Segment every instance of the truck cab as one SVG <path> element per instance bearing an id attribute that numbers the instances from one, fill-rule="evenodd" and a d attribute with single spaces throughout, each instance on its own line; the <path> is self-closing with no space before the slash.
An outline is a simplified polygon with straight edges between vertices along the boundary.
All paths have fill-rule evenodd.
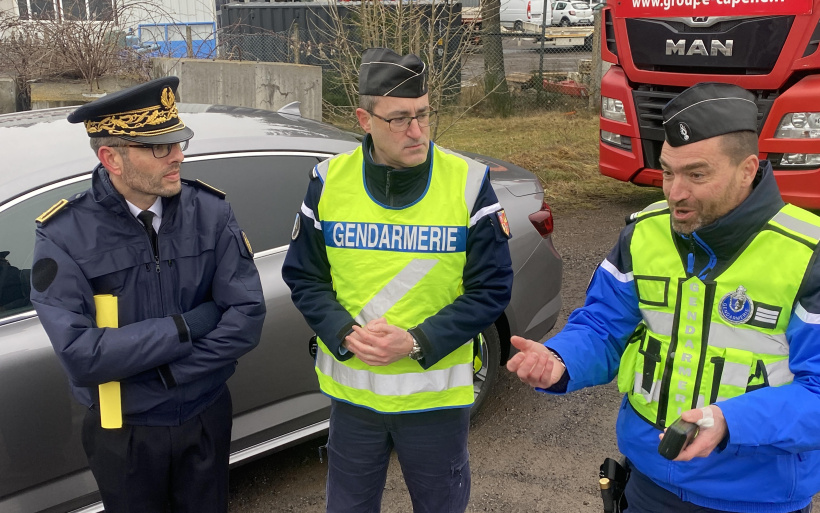
<path id="1" fill-rule="evenodd" d="M 641 185 L 662 186 L 659 158 L 664 138 L 661 110 L 668 101 L 688 87 L 700 82 L 727 82 L 746 88 L 756 95 L 760 157 L 771 162 L 784 200 L 806 208 L 820 209 L 820 27 L 820 0 L 800 0 L 778 3 L 750 0 L 697 0 L 691 3 L 672 0 L 624 0 L 610 3 L 602 9 L 601 59 L 612 64 L 601 82 L 600 155 L 599 167 L 602 174 Z"/>

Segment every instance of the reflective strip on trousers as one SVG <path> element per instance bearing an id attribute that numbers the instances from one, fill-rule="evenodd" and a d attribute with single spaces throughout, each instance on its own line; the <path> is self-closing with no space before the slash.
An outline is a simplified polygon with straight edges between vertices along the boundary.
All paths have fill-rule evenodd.
<path id="1" fill-rule="evenodd" d="M 415 373 L 393 374 L 379 374 L 364 370 L 352 369 L 321 350 L 317 354 L 316 366 L 322 373 L 341 385 L 358 390 L 368 390 L 382 396 L 402 396 L 425 392 L 443 392 L 457 387 L 472 386 L 473 382 L 473 371 L 472 362 L 456 365 L 447 369 L 431 370 Z"/>

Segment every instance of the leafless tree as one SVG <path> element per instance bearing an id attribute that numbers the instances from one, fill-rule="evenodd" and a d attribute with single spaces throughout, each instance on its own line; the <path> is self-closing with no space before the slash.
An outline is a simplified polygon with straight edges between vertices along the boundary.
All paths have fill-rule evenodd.
<path id="1" fill-rule="evenodd" d="M 115 75 L 142 80 L 149 79 L 150 64 L 146 55 L 126 44 L 126 27 L 155 20 L 174 19 L 154 0 L 114 0 L 98 11 L 86 11 L 86 3 L 73 0 L 64 0 L 51 4 L 58 8 L 36 13 L 7 11 L 0 11 L 0 68 L 15 74 L 19 93 L 18 110 L 30 109 L 30 83 L 34 80 L 59 77 L 85 80 L 90 91 L 99 86 L 99 79 L 104 76 Z"/>
<path id="2" fill-rule="evenodd" d="M 322 54 L 338 78 L 347 100 L 347 115 L 358 105 L 358 71 L 363 50 L 372 47 L 388 47 L 400 54 L 413 53 L 419 55 L 429 67 L 428 80 L 430 103 L 435 110 L 453 109 L 462 114 L 471 107 L 457 105 L 461 87 L 461 62 L 470 48 L 476 27 L 471 23 L 462 23 L 459 10 L 450 2 L 435 0 L 420 2 L 400 0 L 393 2 L 366 0 L 341 4 L 332 1 L 328 6 L 330 22 L 314 28 L 323 37 Z M 440 132 L 440 127 L 435 127 L 431 135 L 435 138 Z M 335 108 L 326 103 L 325 109 Z"/>

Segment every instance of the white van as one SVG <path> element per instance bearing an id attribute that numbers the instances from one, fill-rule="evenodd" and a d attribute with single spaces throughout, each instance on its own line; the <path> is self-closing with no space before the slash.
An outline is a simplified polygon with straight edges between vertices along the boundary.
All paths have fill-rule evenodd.
<path id="1" fill-rule="evenodd" d="M 511 28 L 516 31 L 522 31 L 524 28 L 524 23 L 531 23 L 540 26 L 542 22 L 543 0 L 501 0 L 500 7 L 500 22 L 502 27 Z"/>

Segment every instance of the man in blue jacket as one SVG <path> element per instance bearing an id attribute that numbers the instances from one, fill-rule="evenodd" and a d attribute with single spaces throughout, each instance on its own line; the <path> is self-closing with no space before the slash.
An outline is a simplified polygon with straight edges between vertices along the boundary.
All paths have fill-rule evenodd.
<path id="1" fill-rule="evenodd" d="M 88 408 L 81 438 L 107 512 L 227 512 L 229 447 L 232 421 L 231 398 L 225 382 L 234 372 L 238 358 L 258 345 L 265 313 L 262 288 L 249 245 L 221 191 L 180 178 L 180 164 L 192 132 L 180 119 L 174 97 L 179 78 L 168 76 L 113 94 L 76 109 L 68 118 L 71 123 L 83 122 L 100 163 L 93 172 L 91 189 L 60 202 L 38 218 L 33 262 L 31 300 L 65 370 L 76 399 Z M 101 424 L 99 384 L 120 382 L 122 426 L 105 429 Z M 116 297 L 117 328 L 98 327 L 95 294 Z"/>
<path id="2" fill-rule="evenodd" d="M 359 148 L 320 163 L 314 170 L 283 268 L 283 277 L 291 289 L 294 302 L 318 337 L 316 371 L 322 391 L 332 398 L 328 454 L 327 511 L 350 513 L 379 511 L 391 450 L 396 449 L 415 512 L 463 512 L 468 505 L 471 484 L 467 447 L 470 407 L 474 401 L 473 376 L 474 338 L 498 318 L 510 300 L 512 278 L 506 219 L 490 183 L 487 166 L 437 147 L 428 137 L 436 116 L 428 101 L 426 65 L 415 55 L 400 56 L 387 48 L 365 50 L 360 71 L 358 121 L 367 134 Z"/>
<path id="3" fill-rule="evenodd" d="M 667 201 L 648 206 L 622 231 L 617 245 L 594 273 L 584 306 L 573 313 L 562 331 L 543 345 L 514 336 L 512 342 L 520 351 L 507 365 L 526 383 L 551 393 L 563 393 L 611 381 L 617 374 L 619 390 L 626 393 L 617 422 L 618 444 L 632 471 L 625 492 L 629 513 L 686 512 L 809 512 L 813 495 L 820 490 L 820 264 L 817 260 L 820 218 L 782 201 L 768 161 L 758 161 L 756 96 L 737 86 L 705 82 L 689 88 L 666 105 L 663 111 L 666 140 L 660 157 Z M 700 426 L 696 438 L 671 461 L 658 454 L 659 436 L 678 418 Z"/>

